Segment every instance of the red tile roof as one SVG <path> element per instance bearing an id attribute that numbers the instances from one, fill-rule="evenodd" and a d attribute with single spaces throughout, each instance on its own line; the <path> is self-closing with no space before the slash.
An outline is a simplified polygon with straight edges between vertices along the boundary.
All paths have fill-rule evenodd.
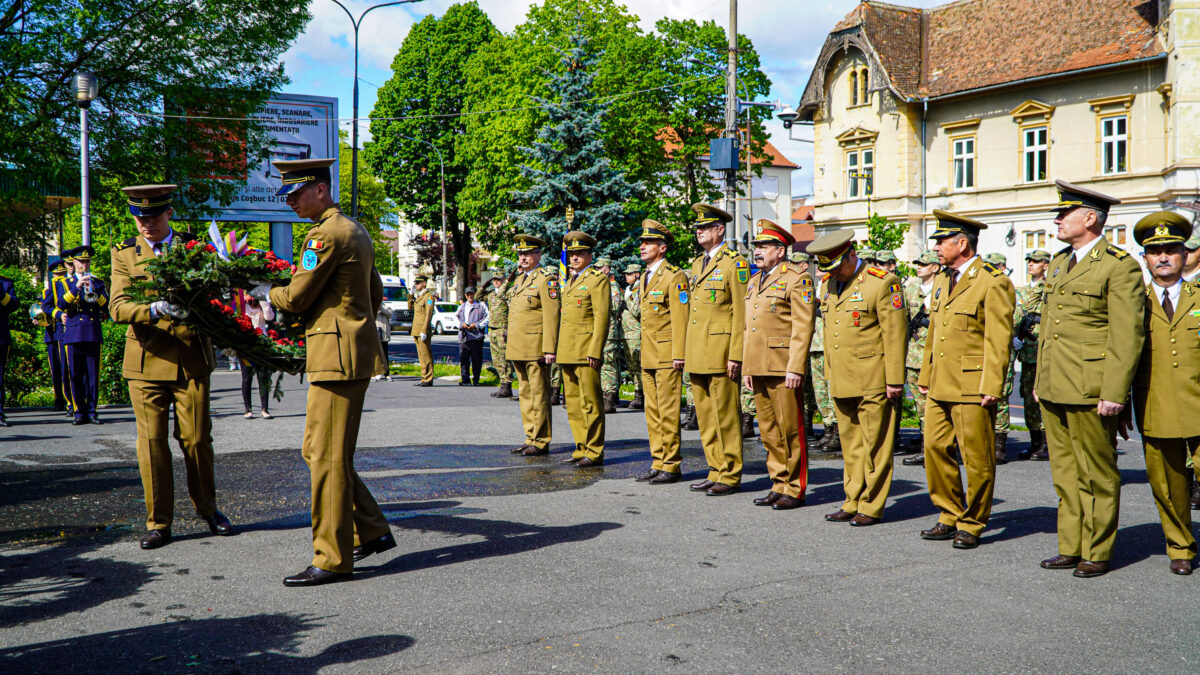
<path id="1" fill-rule="evenodd" d="M 810 221 L 814 219 L 815 207 L 814 205 L 802 205 L 797 207 L 792 211 L 791 218 L 792 222 L 801 221 Z"/>

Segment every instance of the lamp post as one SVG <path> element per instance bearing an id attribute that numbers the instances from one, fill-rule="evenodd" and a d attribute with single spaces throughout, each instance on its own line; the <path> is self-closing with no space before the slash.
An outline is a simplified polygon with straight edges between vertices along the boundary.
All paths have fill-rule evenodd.
<path id="1" fill-rule="evenodd" d="M 448 259 L 446 233 L 446 207 L 444 173 L 444 162 L 440 150 L 433 144 L 427 141 L 396 133 L 398 137 L 427 145 L 433 149 L 438 156 L 440 168 L 441 224 L 441 233 L 443 268 L 443 272 L 441 284 L 441 293 L 443 298 L 447 297 Z"/>
<path id="2" fill-rule="evenodd" d="M 80 155 L 81 159 L 81 222 L 82 244 L 91 245 L 89 170 L 89 144 L 88 111 L 92 102 L 98 94 L 98 81 L 95 75 L 85 70 L 76 74 L 73 79 L 76 93 L 76 103 L 80 109 L 81 137 Z M 59 246 L 64 245 L 60 238 Z"/>
<path id="3" fill-rule="evenodd" d="M 354 63 L 352 149 L 352 179 L 351 214 L 353 218 L 358 218 L 358 117 L 359 95 L 358 64 L 358 42 L 359 30 L 363 19 L 372 10 L 388 6 L 413 3 L 422 0 L 398 0 L 374 5 L 364 10 L 357 20 L 346 6 L 338 0 L 331 0 L 343 9 L 352 22 L 354 33 Z"/>

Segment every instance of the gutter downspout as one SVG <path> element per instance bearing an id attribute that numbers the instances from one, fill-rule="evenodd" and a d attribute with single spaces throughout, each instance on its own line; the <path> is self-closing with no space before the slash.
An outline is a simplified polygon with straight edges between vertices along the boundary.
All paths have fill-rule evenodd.
<path id="1" fill-rule="evenodd" d="M 926 137 L 928 102 L 928 98 L 922 99 L 922 114 L 920 131 L 921 151 L 921 209 L 920 232 L 921 242 L 926 242 L 926 221 L 927 205 L 926 201 L 927 189 L 927 155 Z"/>

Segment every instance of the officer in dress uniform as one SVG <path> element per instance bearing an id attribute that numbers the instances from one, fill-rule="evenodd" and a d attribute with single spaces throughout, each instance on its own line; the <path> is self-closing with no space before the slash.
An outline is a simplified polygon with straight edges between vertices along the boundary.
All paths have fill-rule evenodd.
<path id="1" fill-rule="evenodd" d="M 410 334 L 414 339 L 421 371 L 421 379 L 413 386 L 424 387 L 433 387 L 434 374 L 433 359 L 431 348 L 432 320 L 435 309 L 436 297 L 432 290 L 428 288 L 428 276 L 419 273 L 414 279 L 414 285 L 413 290 L 415 294 L 410 304 L 413 309 L 413 320 Z"/>
<path id="2" fill-rule="evenodd" d="M 844 461 L 845 502 L 839 510 L 824 516 L 830 522 L 848 522 L 854 526 L 871 526 L 881 520 L 892 477 L 895 421 L 904 387 L 907 322 L 900 280 L 894 275 L 860 262 L 855 255 L 852 230 L 836 230 L 820 237 L 808 245 L 808 251 L 817 257 L 819 271 L 826 272 L 819 294 L 824 324 L 826 370 L 839 424 Z"/>
<path id="3" fill-rule="evenodd" d="M 284 580 L 285 586 L 306 587 L 351 579 L 355 561 L 396 547 L 396 543 L 379 506 L 355 470 L 354 459 L 364 398 L 376 365 L 383 356 L 374 321 L 383 300 L 383 285 L 374 265 L 373 244 L 367 231 L 357 222 L 345 216 L 332 198 L 330 168 L 335 159 L 274 161 L 283 183 L 275 196 L 286 196 L 286 203 L 300 217 L 316 223 L 306 236 L 299 265 L 288 286 L 272 288 L 260 283 L 250 294 L 281 310 L 305 317 L 306 371 L 309 383 L 302 454 L 311 471 L 311 515 L 314 556 L 309 568 Z"/>
<path id="4" fill-rule="evenodd" d="M 137 453 L 147 512 L 147 535 L 139 543 L 143 549 L 154 549 L 169 544 L 174 513 L 174 483 L 168 431 L 169 414 L 173 404 L 175 415 L 175 436 L 183 453 L 189 494 L 197 512 L 215 534 L 228 535 L 235 533 L 230 521 L 216 508 L 210 405 L 210 375 L 214 367 L 214 352 L 210 341 L 180 323 L 187 310 L 161 299 L 144 305 L 133 302 L 125 292 L 132 281 L 149 278 L 142 263 L 175 246 L 197 239 L 193 234 L 173 230 L 170 224 L 172 195 L 176 185 L 143 185 L 124 188 L 130 213 L 134 216 L 139 234 L 116 245 L 112 253 L 112 285 L 108 310 L 114 322 L 128 325 L 122 374 L 128 383 L 137 426 Z"/>
<path id="5" fill-rule="evenodd" d="M 1034 392 L 1042 407 L 1053 481 L 1058 498 L 1058 554 L 1041 562 L 1045 569 L 1073 569 L 1076 577 L 1094 577 L 1107 573 L 1117 530 L 1120 487 L 1115 436 L 1119 417 L 1125 407 L 1144 341 L 1145 290 L 1139 265 L 1128 253 L 1113 245 L 1102 235 L 1109 209 L 1121 200 L 1059 180 L 1060 203 L 1056 207 L 1057 238 L 1070 245 L 1057 253 L 1050 263 L 1039 342 L 1037 379 Z"/>
<path id="6" fill-rule="evenodd" d="M 66 315 L 59 307 L 60 300 L 69 292 L 69 286 L 75 279 L 73 262 L 64 250 L 59 256 L 64 265 L 62 275 L 55 275 L 51 280 L 51 305 L 53 309 L 51 316 L 55 329 L 54 336 L 61 376 L 61 385 L 66 401 L 67 417 L 74 418 L 76 409 L 71 390 L 71 371 L 64 338 Z"/>
<path id="7" fill-rule="evenodd" d="M 75 404 L 74 424 L 102 424 L 97 414 L 97 404 L 102 336 L 101 325 L 107 314 L 108 293 L 103 282 L 89 273 L 94 250 L 89 244 L 64 251 L 65 256 L 71 259 L 75 269 L 75 278 L 68 282 L 67 291 L 59 300 L 57 308 L 65 314 L 63 338 L 71 376 L 70 384 L 71 398 Z"/>
<path id="8" fill-rule="evenodd" d="M 641 317 L 639 370 L 645 396 L 645 413 L 652 464 L 647 472 L 638 476 L 637 480 L 654 484 L 677 483 L 681 478 L 680 427 L 679 417 L 689 300 L 687 278 L 683 271 L 666 261 L 667 252 L 674 239 L 667 227 L 652 219 L 644 219 L 640 236 L 639 255 L 646 269 L 634 283 Z"/>
<path id="9" fill-rule="evenodd" d="M 6 420 L 5 413 L 6 394 L 5 387 L 5 374 L 10 348 L 12 341 L 8 317 L 20 307 L 13 281 L 0 275 L 0 427 L 9 427 L 10 423 Z"/>
<path id="10" fill-rule="evenodd" d="M 592 266 L 592 250 L 596 244 L 595 238 L 581 231 L 571 231 L 565 235 L 563 244 L 568 256 L 569 278 L 562 284 L 559 336 L 555 360 L 562 367 L 565 403 L 575 445 L 572 455 L 561 461 L 583 468 L 602 465 L 605 439 L 604 401 L 600 383 L 600 370 L 609 326 L 612 291 L 608 275 Z"/>
<path id="11" fill-rule="evenodd" d="M 549 454 L 552 427 L 550 367 L 555 361 L 558 341 L 560 305 L 558 280 L 555 271 L 540 266 L 541 254 L 546 242 L 532 235 L 518 234 L 514 236 L 513 249 L 518 255 L 518 274 L 510 294 L 509 337 L 506 356 L 512 362 L 518 383 L 518 391 L 525 441 L 510 451 L 514 454 L 532 456 Z"/>
<path id="12" fill-rule="evenodd" d="M 804 506 L 808 470 L 807 443 L 801 418 L 804 414 L 803 385 L 814 322 L 814 284 L 811 276 L 785 261 L 788 249 L 796 242 L 791 233 L 769 220 L 759 220 L 753 244 L 754 256 L 760 271 L 750 278 L 745 299 L 746 312 L 742 362 L 744 385 L 753 389 L 761 438 L 767 453 L 767 470 L 773 485 L 768 494 L 754 500 L 754 504 L 782 511 Z"/>
<path id="13" fill-rule="evenodd" d="M 725 230 L 733 216 L 718 208 L 705 203 L 692 206 L 697 218 L 693 225 L 698 243 L 704 252 L 693 260 L 691 268 L 690 309 L 687 329 L 685 361 L 690 376 L 701 439 L 709 468 L 707 479 L 690 486 L 691 490 L 714 496 L 731 494 L 740 488 L 742 469 L 742 439 L 739 410 L 739 391 L 741 364 L 743 354 L 744 296 L 749 277 L 749 265 L 741 255 L 725 245 Z"/>
<path id="14" fill-rule="evenodd" d="M 1134 239 L 1144 247 L 1144 258 L 1151 277 L 1145 293 L 1146 319 L 1146 339 L 1132 389 L 1132 401 L 1144 448 L 1147 480 L 1151 486 L 1165 536 L 1170 572 L 1181 575 L 1191 575 L 1198 547 L 1192 531 L 1186 461 L 1200 446 L 1200 418 L 1179 412 L 1195 408 L 1200 399 L 1200 383 L 1196 377 L 1200 363 L 1200 293 L 1194 285 L 1181 280 L 1186 254 L 1184 244 L 1194 229 L 1188 219 L 1169 211 L 1161 211 L 1142 218 L 1134 227 Z"/>
<path id="15" fill-rule="evenodd" d="M 43 292 L 40 304 L 41 310 L 38 321 L 43 327 L 45 348 L 54 395 L 54 410 L 58 412 L 66 410 L 66 397 L 70 385 L 64 382 L 62 364 L 60 358 L 59 334 L 60 326 L 57 317 L 59 313 L 54 301 L 54 285 L 57 279 L 65 277 L 66 263 L 58 256 L 48 264 L 48 268 L 52 276 Z"/>
<path id="16" fill-rule="evenodd" d="M 995 478 L 996 456 L 994 428 L 996 411 L 1010 367 L 1015 289 L 1006 275 L 976 254 L 979 232 L 987 227 L 984 223 L 935 208 L 938 227 L 931 235 L 943 272 L 935 279 L 930 304 L 930 321 L 918 386 L 927 397 L 925 416 L 924 447 L 926 473 L 931 501 L 941 512 L 935 526 L 919 533 L 924 540 L 953 540 L 954 548 L 975 549 L 990 516 Z M 957 459 L 950 454 L 955 445 L 960 450 L 966 474 L 966 489 L 964 493 Z"/>

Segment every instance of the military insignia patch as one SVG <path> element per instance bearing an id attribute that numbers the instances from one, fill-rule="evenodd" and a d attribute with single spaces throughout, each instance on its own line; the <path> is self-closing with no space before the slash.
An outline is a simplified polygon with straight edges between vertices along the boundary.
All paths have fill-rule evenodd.
<path id="1" fill-rule="evenodd" d="M 902 292 L 901 284 L 891 284 L 889 287 L 889 292 L 894 293 L 898 293 Z"/>
<path id="2" fill-rule="evenodd" d="M 749 271 L 747 263 L 741 260 L 736 261 L 737 271 L 737 276 L 738 282 L 744 284 L 748 282 L 749 276 Z"/>
<path id="3" fill-rule="evenodd" d="M 849 297 L 849 301 L 862 301 L 863 299 L 862 293 L 857 291 L 852 293 Z"/>
<path id="4" fill-rule="evenodd" d="M 896 309 L 903 309 L 903 297 L 901 293 L 892 293 L 892 306 Z"/>
<path id="5" fill-rule="evenodd" d="M 937 299 L 940 295 L 942 289 L 940 288 L 939 288 L 935 291 L 934 296 L 934 298 Z"/>
<path id="6" fill-rule="evenodd" d="M 551 283 L 548 288 L 548 293 L 549 297 L 553 299 L 557 299 L 558 295 L 558 290 L 556 286 Z"/>
<path id="7" fill-rule="evenodd" d="M 318 265 L 318 258 L 316 253 L 312 248 L 306 250 L 302 258 L 302 269 L 311 271 Z"/>
<path id="8" fill-rule="evenodd" d="M 688 294 L 686 290 L 680 290 L 679 295 L 679 300 L 681 304 L 688 304 L 689 298 Z"/>
<path id="9" fill-rule="evenodd" d="M 308 241 L 307 249 L 314 250 L 319 250 L 323 249 L 323 242 L 319 240 L 314 239 Z"/>
<path id="10" fill-rule="evenodd" d="M 867 267 L 867 273 L 878 278 L 883 278 L 887 276 L 889 272 L 873 267 Z"/>
<path id="11" fill-rule="evenodd" d="M 813 290 L 810 288 L 803 288 L 800 295 L 802 302 L 806 304 L 812 304 L 813 300 Z"/>
<path id="12" fill-rule="evenodd" d="M 431 297 L 427 299 L 426 303 L 429 307 L 434 305 L 434 299 Z"/>
<path id="13" fill-rule="evenodd" d="M 801 277 L 800 286 L 803 288 L 807 287 L 810 288 L 813 286 L 813 281 L 809 275 L 806 274 Z"/>

